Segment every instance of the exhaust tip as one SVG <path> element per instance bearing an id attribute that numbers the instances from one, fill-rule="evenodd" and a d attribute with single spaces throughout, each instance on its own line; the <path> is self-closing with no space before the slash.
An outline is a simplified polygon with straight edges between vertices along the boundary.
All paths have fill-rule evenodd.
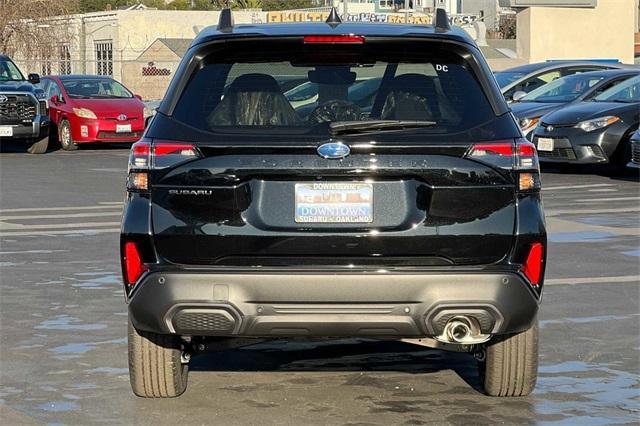
<path id="1" fill-rule="evenodd" d="M 445 343 L 468 344 L 478 344 L 483 343 L 489 340 L 491 336 L 490 334 L 482 334 L 478 323 L 475 318 L 467 316 L 456 316 L 448 321 L 441 336 L 436 337 L 437 340 Z"/>
<path id="2" fill-rule="evenodd" d="M 456 342 L 462 342 L 466 340 L 471 333 L 470 327 L 465 323 L 461 321 L 453 321 L 448 325 L 447 330 L 448 337 L 452 340 Z"/>

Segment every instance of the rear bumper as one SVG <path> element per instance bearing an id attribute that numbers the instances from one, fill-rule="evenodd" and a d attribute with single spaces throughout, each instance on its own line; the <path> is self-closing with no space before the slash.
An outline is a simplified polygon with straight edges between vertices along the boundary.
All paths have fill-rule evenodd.
<path id="1" fill-rule="evenodd" d="M 446 321 L 454 316 L 464 314 L 475 316 L 485 333 L 496 334 L 512 333 L 527 330 L 538 310 L 538 300 L 520 275 L 513 273 L 402 273 L 341 274 L 303 273 L 290 274 L 274 273 L 250 274 L 186 273 L 156 272 L 145 275 L 129 302 L 129 311 L 134 325 L 139 329 L 160 333 L 203 336 L 287 337 L 296 336 L 323 337 L 359 336 L 380 337 L 433 337 L 441 334 Z"/>

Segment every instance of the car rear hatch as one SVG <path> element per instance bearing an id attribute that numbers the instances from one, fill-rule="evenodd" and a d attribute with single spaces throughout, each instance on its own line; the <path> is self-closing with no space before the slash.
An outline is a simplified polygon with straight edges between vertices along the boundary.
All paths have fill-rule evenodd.
<path id="1" fill-rule="evenodd" d="M 250 60 L 246 50 L 227 48 L 222 64 L 204 54 L 201 65 L 171 107 L 162 108 L 151 124 L 145 140 L 134 146 L 132 165 L 144 161 L 152 168 L 149 180 L 154 245 L 161 260 L 180 264 L 251 268 L 288 266 L 305 267 L 376 268 L 481 265 L 499 262 L 510 253 L 514 236 L 518 178 L 513 169 L 526 141 L 517 142 L 519 131 L 509 113 L 497 114 L 491 94 L 487 94 L 478 71 L 477 50 L 455 46 L 467 56 L 437 48 L 425 57 L 417 53 L 404 62 L 396 44 L 370 42 L 357 44 L 309 46 L 299 38 L 285 42 L 297 45 L 296 61 L 288 62 L 268 44 Z M 329 98 L 330 108 L 318 116 L 294 117 L 284 124 L 292 110 L 281 104 L 283 97 L 266 87 L 271 83 L 267 76 L 292 75 L 297 72 L 324 87 L 329 96 L 339 97 L 340 90 L 360 77 L 383 77 L 379 92 L 354 120 L 349 110 L 336 113 L 334 106 L 345 106 Z M 359 125 L 374 119 L 382 120 L 380 125 Z M 428 94 L 413 86 L 428 85 Z M 321 89 L 318 107 L 325 105 Z"/>

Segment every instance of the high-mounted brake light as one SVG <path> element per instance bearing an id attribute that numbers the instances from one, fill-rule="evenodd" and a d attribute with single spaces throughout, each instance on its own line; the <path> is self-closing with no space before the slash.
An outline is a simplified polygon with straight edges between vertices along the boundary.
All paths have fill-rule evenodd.
<path id="1" fill-rule="evenodd" d="M 127 182 L 127 189 L 131 191 L 147 191 L 149 182 L 148 175 L 149 170 L 161 169 L 173 166 L 201 156 L 198 150 L 193 144 L 170 141 L 144 139 L 132 145 L 128 166 L 129 174 Z"/>
<path id="2" fill-rule="evenodd" d="M 533 286 L 539 286 L 541 282 L 544 253 L 544 247 L 542 243 L 536 242 L 531 245 L 530 250 L 524 265 L 522 267 L 522 271 Z"/>
<path id="3" fill-rule="evenodd" d="M 350 34 L 348 35 L 312 35 L 304 36 L 304 43 L 307 44 L 363 44 L 365 40 L 364 36 Z"/>
<path id="4" fill-rule="evenodd" d="M 532 143 L 525 139 L 517 139 L 515 140 L 504 140 L 474 144 L 467 152 L 466 157 L 500 168 L 519 172 L 517 177 L 518 189 L 524 191 L 538 190 L 540 188 L 539 169 L 539 163 L 536 148 Z"/>
<path id="5" fill-rule="evenodd" d="M 132 287 L 136 284 L 138 280 L 147 269 L 143 262 L 137 246 L 134 242 L 125 242 L 124 255 L 125 276 L 128 286 Z"/>

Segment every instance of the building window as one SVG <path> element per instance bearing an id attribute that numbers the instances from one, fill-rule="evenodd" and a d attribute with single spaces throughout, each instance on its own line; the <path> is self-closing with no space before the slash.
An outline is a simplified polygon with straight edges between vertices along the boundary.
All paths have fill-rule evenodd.
<path id="1" fill-rule="evenodd" d="M 394 7 L 394 0 L 379 0 L 379 7 L 382 9 L 389 9 Z"/>
<path id="2" fill-rule="evenodd" d="M 60 74 L 65 75 L 71 74 L 72 71 L 71 64 L 70 46 L 67 44 L 62 44 L 59 49 L 59 55 L 60 63 L 59 61 Z"/>
<path id="3" fill-rule="evenodd" d="M 95 43 L 96 61 L 96 75 L 102 75 L 113 76 L 113 56 L 112 41 L 98 41 Z"/>

